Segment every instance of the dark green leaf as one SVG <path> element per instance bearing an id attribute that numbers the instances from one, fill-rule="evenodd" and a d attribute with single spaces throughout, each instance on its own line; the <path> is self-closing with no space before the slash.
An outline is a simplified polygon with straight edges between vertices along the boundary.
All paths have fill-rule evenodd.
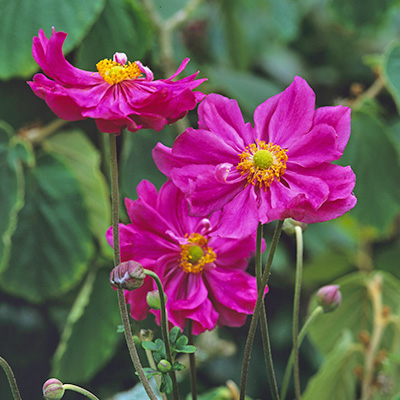
<path id="1" fill-rule="evenodd" d="M 180 371 L 185 369 L 185 365 L 184 365 L 177 361 L 175 361 L 172 367 L 172 369 L 176 371 Z"/>
<path id="2" fill-rule="evenodd" d="M 97 18 L 105 4 L 105 0 L 86 0 L 83 7 L 82 0 L 55 1 L 40 0 L 0 0 L 0 79 L 9 79 L 13 77 L 21 77 L 26 78 L 39 69 L 31 54 L 32 38 L 38 34 L 39 29 L 43 28 L 48 38 L 51 34 L 52 25 L 59 31 L 64 31 L 69 34 L 64 47 L 64 52 L 67 53 L 79 43 Z M 11 56 L 14 62 L 9 62 Z"/>
<path id="3" fill-rule="evenodd" d="M 80 193 L 78 184 L 67 166 L 56 158 L 43 152 L 37 159 L 37 164 L 26 176 L 26 187 L 25 204 L 19 213 L 18 222 L 16 229 L 12 237 L 12 244 L 8 266 L 1 275 L 1 286 L 5 291 L 34 302 L 40 302 L 52 297 L 59 296 L 66 292 L 78 283 L 87 269 L 89 260 L 93 252 L 93 244 L 91 234 L 88 227 L 87 212 Z"/>
<path id="4" fill-rule="evenodd" d="M 158 371 L 148 367 L 144 367 L 143 370 L 147 378 L 150 378 L 156 375 L 162 375 L 162 373 Z"/>
<path id="5" fill-rule="evenodd" d="M 400 42 L 396 42 L 390 47 L 389 47 L 385 55 L 383 66 L 383 71 L 386 78 L 387 87 L 391 93 L 397 105 L 398 111 L 400 114 Z"/>
<path id="6" fill-rule="evenodd" d="M 142 347 L 145 349 L 152 351 L 157 351 L 157 352 L 161 350 L 162 348 L 162 344 L 158 343 L 151 342 L 149 341 L 142 341 Z"/>
<path id="7" fill-rule="evenodd" d="M 71 310 L 59 345 L 52 361 L 52 375 L 57 376 L 60 380 L 77 383 L 87 381 L 104 366 L 114 353 L 118 341 L 122 339 L 120 335 L 116 333 L 116 328 L 120 320 L 116 295 L 109 282 L 109 272 L 103 268 L 96 273 L 92 271 L 88 276 Z"/>
<path id="8" fill-rule="evenodd" d="M 175 347 L 178 349 L 180 349 L 184 347 L 188 343 L 188 339 L 187 336 L 183 335 L 177 339 Z"/>
<path id="9" fill-rule="evenodd" d="M 354 373 L 354 368 L 361 360 L 361 353 L 362 349 L 361 345 L 352 343 L 351 335 L 347 333 L 341 339 L 336 346 L 327 356 L 322 366 L 319 370 L 317 374 L 312 377 L 305 392 L 301 397 L 305 400 L 338 400 L 354 400 L 356 397 L 356 387 L 357 379 Z"/>
<path id="10" fill-rule="evenodd" d="M 181 332 L 180 328 L 175 326 L 175 327 L 172 328 L 169 333 L 169 337 L 170 341 L 172 344 L 175 343 L 178 337 L 181 333 Z"/>
<path id="11" fill-rule="evenodd" d="M 358 219 L 359 223 L 371 225 L 378 229 L 381 233 L 385 233 L 394 218 L 400 211 L 400 187 L 398 180 L 400 173 L 399 157 L 397 152 L 392 133 L 380 120 L 373 116 L 360 111 L 352 114 L 352 134 L 341 162 L 351 165 L 356 175 L 356 185 L 354 191 L 358 201 L 357 205 L 349 214 Z"/>
<path id="12" fill-rule="evenodd" d="M 62 161 L 69 167 L 77 181 L 84 200 L 84 204 L 88 212 L 89 226 L 93 234 L 102 245 L 102 249 L 111 256 L 112 251 L 105 237 L 105 233 L 111 224 L 111 214 L 110 197 L 107 183 L 100 169 L 101 161 L 101 155 L 84 133 L 78 130 L 61 132 L 53 136 L 44 143 L 44 147 L 50 152 L 63 156 Z"/>
<path id="13" fill-rule="evenodd" d="M 160 391 L 164 393 L 170 394 L 172 392 L 173 386 L 171 377 L 167 374 L 163 374 L 162 377 L 162 381 L 160 387 Z"/>
<path id="14" fill-rule="evenodd" d="M 182 353 L 194 353 L 196 351 L 196 347 L 191 345 L 188 345 L 180 347 L 174 350 L 177 352 Z"/>

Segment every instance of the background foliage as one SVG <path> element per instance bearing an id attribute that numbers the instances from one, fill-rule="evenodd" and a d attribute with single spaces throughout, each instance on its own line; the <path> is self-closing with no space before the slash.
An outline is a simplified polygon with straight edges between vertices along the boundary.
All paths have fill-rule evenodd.
<path id="1" fill-rule="evenodd" d="M 377 384 L 375 399 L 392 399 L 400 389 L 397 369 L 400 361 L 399 335 L 400 251 L 400 117 L 400 13 L 400 1 L 290 0 L 210 0 L 201 2 L 188 18 L 172 31 L 160 31 L 142 0 L 0 0 L 0 316 L 0 353 L 13 366 L 24 398 L 41 398 L 41 384 L 53 374 L 63 381 L 84 385 L 103 399 L 133 386 L 132 369 L 120 334 L 116 334 L 119 318 L 116 297 L 106 279 L 113 261 L 104 234 L 110 223 L 110 205 L 104 141 L 107 135 L 96 132 L 93 120 L 67 124 L 56 119 L 43 101 L 35 97 L 26 83 L 38 69 L 31 55 L 32 38 L 41 27 L 49 37 L 52 26 L 69 33 L 64 49 L 70 61 L 82 69 L 95 70 L 96 61 L 111 57 L 115 51 L 125 51 L 131 60 L 140 60 L 154 70 L 156 78 L 163 77 L 186 56 L 191 58 L 186 74 L 199 70 L 208 80 L 200 89 L 206 93 L 217 92 L 237 99 L 248 121 L 258 104 L 285 88 L 296 75 L 304 76 L 316 93 L 318 105 L 346 104 L 352 107 L 352 136 L 340 164 L 351 164 L 357 176 L 355 192 L 358 198 L 357 207 L 339 220 L 309 226 L 305 234 L 306 255 L 301 315 L 307 316 L 309 301 L 317 288 L 337 280 L 341 284 L 343 303 L 340 309 L 319 319 L 301 350 L 302 385 L 306 399 L 356 399 L 360 384 L 354 371 L 363 362 L 359 332 L 372 330 L 373 312 L 367 287 L 378 275 L 382 281 L 383 301 L 394 317 L 380 345 L 388 354 L 380 369 L 388 384 Z M 267 301 L 274 358 L 280 382 L 291 345 L 291 309 L 294 274 L 294 238 L 283 235 L 274 266 Z M 204 341 L 198 339 L 200 393 L 222 385 L 229 379 L 238 382 L 244 340 L 247 326 L 239 329 L 222 329 Z M 145 177 L 159 186 L 165 181 L 152 162 L 151 150 L 158 141 L 171 145 L 180 128 L 167 127 L 161 132 L 124 133 L 119 139 L 122 197 L 136 198 L 136 184 Z M 268 399 L 267 386 L 261 351 L 255 351 L 251 364 L 249 395 L 255 398 Z M 188 3 L 184 0 L 154 0 L 154 9 L 164 21 L 173 16 Z M 0 373 L 0 399 L 12 399 L 5 378 Z M 227 389 L 217 389 L 203 399 L 225 398 Z M 183 393 L 189 391 L 186 377 L 181 383 Z M 139 327 L 154 327 L 151 317 Z M 170 41 L 172 52 L 166 54 L 165 40 Z M 189 121 L 195 126 L 197 117 L 192 113 Z M 267 242 L 272 228 L 266 228 Z"/>

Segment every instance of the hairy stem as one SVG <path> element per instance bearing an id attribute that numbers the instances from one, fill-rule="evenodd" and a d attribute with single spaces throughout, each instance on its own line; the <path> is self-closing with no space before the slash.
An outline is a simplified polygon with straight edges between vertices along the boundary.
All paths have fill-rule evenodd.
<path id="1" fill-rule="evenodd" d="M 303 256 L 303 241 L 302 234 L 303 232 L 301 226 L 295 226 L 296 244 L 297 249 L 296 254 L 296 269 L 295 290 L 293 312 L 293 340 L 294 362 L 294 383 L 296 400 L 300 400 L 301 398 L 300 380 L 299 371 L 299 342 L 298 338 L 299 320 L 300 297 L 302 278 Z"/>
<path id="2" fill-rule="evenodd" d="M 195 353 L 189 353 L 190 370 L 191 380 L 191 390 L 192 400 L 197 400 L 197 379 L 196 366 L 196 362 Z M 192 320 L 189 320 L 188 327 L 188 337 L 189 341 L 188 344 L 190 345 L 194 345 L 194 339 L 192 331 Z"/>
<path id="3" fill-rule="evenodd" d="M 118 168 L 117 155 L 116 136 L 110 133 L 110 170 L 111 188 L 112 210 L 113 245 L 114 263 L 114 267 L 120 264 L 119 223 L 119 202 L 118 179 Z M 129 317 L 122 288 L 117 290 L 119 307 L 124 330 L 124 334 L 127 345 L 133 364 L 144 387 L 148 395 L 151 400 L 157 400 L 157 398 L 153 391 L 147 378 L 144 373 L 134 342 L 129 321 Z"/>
<path id="4" fill-rule="evenodd" d="M 262 275 L 260 287 L 258 291 L 257 299 L 253 315 L 251 321 L 245 347 L 242 366 L 240 388 L 240 400 L 244 400 L 245 398 L 248 370 L 252 347 L 257 326 L 258 319 L 263 305 L 264 294 L 266 285 L 267 285 L 271 270 L 273 258 L 278 244 L 282 229 L 283 222 L 283 221 L 278 221 L 271 243 L 264 271 Z"/>
<path id="5" fill-rule="evenodd" d="M 0 364 L 4 371 L 7 377 L 9 384 L 14 400 L 22 400 L 14 374 L 11 367 L 4 358 L 0 357 Z"/>

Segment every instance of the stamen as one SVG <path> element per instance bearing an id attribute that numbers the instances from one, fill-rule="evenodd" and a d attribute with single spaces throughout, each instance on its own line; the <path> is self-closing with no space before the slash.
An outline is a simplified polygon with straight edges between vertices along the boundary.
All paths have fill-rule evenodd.
<path id="1" fill-rule="evenodd" d="M 104 59 L 97 63 L 96 66 L 98 71 L 104 80 L 111 85 L 118 83 L 125 80 L 130 80 L 138 78 L 142 73 L 139 67 L 136 63 L 129 62 L 123 66 L 119 62 L 110 60 L 108 59 Z"/>
<path id="2" fill-rule="evenodd" d="M 259 141 L 257 138 L 256 143 L 253 143 L 246 147 L 244 151 L 239 155 L 240 161 L 236 168 L 241 171 L 242 176 L 247 174 L 247 184 L 258 185 L 259 188 L 264 187 L 265 192 L 271 184 L 275 179 L 278 182 L 286 170 L 286 162 L 288 158 L 286 154 L 287 149 L 283 149 L 279 146 L 272 143 L 265 144 L 265 141 Z"/>
<path id="3" fill-rule="evenodd" d="M 197 274 L 202 272 L 205 265 L 212 263 L 216 259 L 216 255 L 211 248 L 207 246 L 208 240 L 203 236 L 197 233 L 193 233 L 189 235 L 187 234 L 184 236 L 187 238 L 188 244 L 180 244 L 181 250 L 181 258 L 180 267 L 187 273 L 193 273 Z"/>

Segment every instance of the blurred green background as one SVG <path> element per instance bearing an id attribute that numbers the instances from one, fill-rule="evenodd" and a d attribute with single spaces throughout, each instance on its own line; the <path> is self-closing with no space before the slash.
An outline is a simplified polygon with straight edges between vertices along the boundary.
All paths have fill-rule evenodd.
<path id="1" fill-rule="evenodd" d="M 355 192 L 358 202 L 356 208 L 338 220 L 309 226 L 305 233 L 305 263 L 301 310 L 303 321 L 308 312 L 309 301 L 320 286 L 342 280 L 343 308 L 321 318 L 312 333 L 312 341 L 306 340 L 301 349 L 301 380 L 306 399 L 356 399 L 358 383 L 351 363 L 339 368 L 345 361 L 335 346 L 355 343 L 361 328 L 370 329 L 371 311 L 363 279 L 380 271 L 384 281 L 384 299 L 397 319 L 400 305 L 400 157 L 400 2 L 396 0 L 210 0 L 204 1 L 154 0 L 152 13 L 138 0 L 0 0 L 0 353 L 13 367 L 24 399 L 40 399 L 43 381 L 54 376 L 65 382 L 83 385 L 103 400 L 130 388 L 137 382 L 121 334 L 116 333 L 119 320 L 116 295 L 110 288 L 108 277 L 112 264 L 111 251 L 104 239 L 104 232 L 111 225 L 106 135 L 98 132 L 93 121 L 62 123 L 33 92 L 26 83 L 39 70 L 31 55 L 32 38 L 42 27 L 49 38 L 52 26 L 69 34 L 63 50 L 71 63 L 80 68 L 95 71 L 95 63 L 120 51 L 126 52 L 130 60 L 140 60 L 154 71 L 156 79 L 164 77 L 187 56 L 191 60 L 183 76 L 200 70 L 199 77 L 209 78 L 200 88 L 205 93 L 217 92 L 236 99 L 249 122 L 257 105 L 288 86 L 296 74 L 304 77 L 316 93 L 318 106 L 344 104 L 352 107 L 352 136 L 340 164 L 352 166 L 357 176 Z M 266 298 L 274 359 L 280 383 L 291 345 L 291 325 L 295 256 L 294 238 L 283 234 L 270 281 L 270 292 Z M 133 134 L 126 131 L 118 138 L 121 198 L 136 196 L 136 186 L 141 179 L 149 179 L 159 187 L 165 179 L 152 162 L 151 151 L 158 141 L 170 146 L 179 132 L 179 126 L 168 126 L 161 132 L 144 131 Z M 223 385 L 229 379 L 239 382 L 242 356 L 248 325 L 238 329 L 220 329 L 210 338 L 199 343 L 199 393 Z M 249 374 L 248 393 L 253 398 L 270 399 L 260 342 L 257 336 Z M 397 368 L 400 358 L 398 336 L 393 335 L 387 340 L 388 364 L 381 368 L 391 382 L 390 390 L 379 387 L 375 399 L 391 399 L 400 389 Z M 165 21 L 176 21 L 176 13 L 190 4 L 197 7 L 171 31 L 155 26 L 154 12 Z M 12 399 L 4 374 L 0 372 L 0 399 Z M 312 385 L 306 385 L 326 358 L 336 368 L 315 376 Z M 134 323 L 134 329 L 155 326 L 151 317 L 143 323 Z M 189 393 L 189 383 L 186 375 L 181 383 L 182 394 Z M 343 388 L 341 397 L 327 386 L 326 374 L 331 385 Z M 191 126 L 198 124 L 195 111 L 188 115 Z M 264 231 L 267 244 L 274 228 L 267 226 Z M 328 346 L 324 327 L 329 325 L 331 330 Z M 65 399 L 82 398 L 68 392 Z M 121 219 L 127 221 L 122 208 Z M 356 312 L 359 319 L 349 318 Z"/>

